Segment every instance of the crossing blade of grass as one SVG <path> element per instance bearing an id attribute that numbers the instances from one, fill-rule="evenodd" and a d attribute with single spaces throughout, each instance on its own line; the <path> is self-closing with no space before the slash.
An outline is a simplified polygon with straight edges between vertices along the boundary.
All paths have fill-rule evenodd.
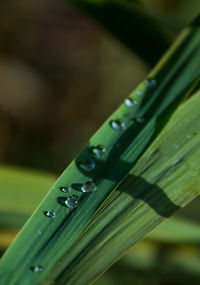
<path id="1" fill-rule="evenodd" d="M 88 226 L 75 242 L 67 253 L 51 271 L 48 278 L 60 284 L 88 284 L 108 268 L 117 259 L 142 238 L 160 223 L 169 217 L 181 207 L 183 207 L 200 193 L 200 127 L 199 123 L 200 117 L 199 109 L 200 103 L 200 92 L 195 96 L 182 105 L 172 118 L 167 126 L 156 140 L 136 164 L 125 179 L 118 186 L 103 203 L 93 218 Z"/>
<path id="2" fill-rule="evenodd" d="M 56 179 L 56 175 L 35 171 L 28 169 L 13 167 L 6 166 L 4 165 L 0 165 L 0 193 L 1 197 L 0 206 L 0 212 L 14 212 L 16 213 L 21 212 L 29 214 L 31 213 L 42 199 Z"/>
<path id="3" fill-rule="evenodd" d="M 177 218 L 171 217 L 171 218 L 165 221 L 157 227 L 151 232 L 146 236 L 146 239 L 156 242 L 170 244 L 175 245 L 173 244 L 179 245 L 184 244 L 182 245 L 200 246 L 200 225 L 192 221 L 183 219 L 181 218 Z"/>
<path id="4" fill-rule="evenodd" d="M 93 284 L 98 285 L 104 285 L 106 280 L 110 280 L 112 285 L 121 285 L 122 275 L 123 277 L 123 283 L 128 285 L 133 284 L 137 284 L 137 278 L 144 279 L 144 284 L 149 284 L 149 280 L 153 277 L 160 281 L 158 284 L 165 282 L 168 284 L 189 284 L 198 285 L 200 276 L 199 266 L 200 258 L 200 249 L 189 247 L 176 247 L 172 246 L 164 247 L 160 244 L 149 242 L 145 240 L 139 243 L 123 257 L 109 270 Z M 153 281 L 151 284 L 155 284 Z"/>
<path id="5" fill-rule="evenodd" d="M 69 0 L 73 3 L 79 6 L 94 18 L 102 25 L 119 39 L 123 43 L 133 51 L 135 52 L 151 65 L 155 64 L 160 57 L 166 50 L 170 43 L 166 36 L 163 28 L 170 26 L 170 31 L 177 26 L 180 32 L 180 25 L 176 24 L 170 24 L 170 20 L 165 17 L 160 15 L 154 11 L 146 8 L 138 1 L 114 0 Z M 146 48 L 146 43 L 148 43 L 148 48 Z"/>
<path id="6" fill-rule="evenodd" d="M 48 173 L 39 172 L 28 169 L 7 166 L 5 165 L 0 165 L 0 197 L 1 195 L 0 204 L 0 228 L 7 229 L 19 229 L 23 225 L 40 202 L 49 189 L 56 179 L 56 175 Z"/>
<path id="7" fill-rule="evenodd" d="M 2 257 L 0 265 L 0 276 L 2 284 L 38 284 L 45 279 L 47 274 L 55 264 L 69 249 L 101 204 L 122 179 L 126 176 L 138 159 L 149 146 L 163 127 L 177 106 L 192 90 L 198 84 L 200 75 L 200 59 L 199 38 L 200 32 L 199 19 L 192 25 L 184 30 L 176 42 L 144 82 L 131 94 L 129 99 L 117 109 L 94 135 L 86 147 L 70 165 L 57 181 L 26 224 L 17 238 Z"/>

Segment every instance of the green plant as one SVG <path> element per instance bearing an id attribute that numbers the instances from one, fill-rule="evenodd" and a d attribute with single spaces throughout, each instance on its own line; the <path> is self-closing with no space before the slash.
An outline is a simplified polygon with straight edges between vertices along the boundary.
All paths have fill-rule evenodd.
<path id="1" fill-rule="evenodd" d="M 200 76 L 200 41 L 200 23 L 198 17 L 192 24 L 183 31 L 174 44 L 164 56 L 145 81 L 140 84 L 125 101 L 108 119 L 90 140 L 86 146 L 61 176 L 27 222 L 17 238 L 2 257 L 0 273 L 2 284 L 51 284 L 55 282 L 59 284 L 88 284 L 104 271 L 128 249 L 161 222 L 189 202 L 199 194 L 198 185 L 199 163 L 198 159 L 199 129 L 198 122 L 199 114 L 198 109 L 200 97 L 199 93 L 188 99 L 189 95 L 198 87 Z M 185 103 L 179 108 L 168 124 L 169 119 L 182 101 Z"/>

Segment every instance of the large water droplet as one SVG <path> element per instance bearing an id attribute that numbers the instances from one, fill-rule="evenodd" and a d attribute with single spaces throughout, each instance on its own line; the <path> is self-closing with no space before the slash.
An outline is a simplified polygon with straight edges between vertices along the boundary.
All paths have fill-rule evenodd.
<path id="1" fill-rule="evenodd" d="M 101 145 L 99 145 L 95 147 L 91 147 L 91 152 L 94 156 L 98 158 L 102 158 L 105 154 L 106 153 L 106 149 Z"/>
<path id="2" fill-rule="evenodd" d="M 127 98 L 124 100 L 124 104 L 128 107 L 136 107 L 138 104 L 139 103 L 135 100 L 130 99 L 132 98 Z"/>
<path id="3" fill-rule="evenodd" d="M 144 82 L 146 82 L 147 87 L 152 87 L 156 85 L 157 83 L 155 79 L 148 79 Z"/>
<path id="4" fill-rule="evenodd" d="M 56 213 L 52 211 L 48 211 L 50 210 L 46 211 L 43 212 L 45 216 L 49 217 L 50 218 L 55 218 L 56 217 Z"/>
<path id="5" fill-rule="evenodd" d="M 81 168 L 86 171 L 93 171 L 91 170 L 95 169 L 95 162 L 92 160 L 87 160 L 85 161 L 80 164 L 80 168 Z"/>
<path id="6" fill-rule="evenodd" d="M 110 122 L 110 126 L 113 127 L 111 128 L 117 131 L 119 131 L 125 129 L 125 124 L 122 122 L 118 120 L 111 120 Z"/>
<path id="7" fill-rule="evenodd" d="M 43 268 L 42 265 L 38 264 L 40 265 L 32 266 L 31 269 L 34 273 L 39 273 L 43 272 Z"/>
<path id="8" fill-rule="evenodd" d="M 70 208 L 72 209 L 76 208 L 79 204 L 80 203 L 80 199 L 79 197 L 75 195 L 72 195 L 68 197 L 65 201 L 65 205 Z"/>
<path id="9" fill-rule="evenodd" d="M 61 186 L 60 188 L 59 186 L 60 191 L 61 191 L 65 193 L 70 193 L 71 191 L 71 187 L 69 187 Z"/>
<path id="10" fill-rule="evenodd" d="M 94 192 L 97 188 L 95 184 L 93 182 L 89 181 L 89 182 L 84 183 L 81 188 L 82 192 L 86 193 L 87 192 Z"/>

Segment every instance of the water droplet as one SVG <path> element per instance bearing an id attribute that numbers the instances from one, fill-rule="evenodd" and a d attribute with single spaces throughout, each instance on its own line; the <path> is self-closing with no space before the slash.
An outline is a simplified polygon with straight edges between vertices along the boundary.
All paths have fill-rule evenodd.
<path id="1" fill-rule="evenodd" d="M 71 187 L 69 187 L 61 186 L 60 188 L 59 186 L 60 191 L 61 191 L 65 193 L 70 193 L 71 191 Z"/>
<path id="2" fill-rule="evenodd" d="M 189 135 L 188 133 L 187 138 L 190 139 L 191 137 L 190 133 Z"/>
<path id="3" fill-rule="evenodd" d="M 70 208 L 72 209 L 76 208 L 79 204 L 80 203 L 80 199 L 79 197 L 75 195 L 72 195 L 68 197 L 65 201 L 65 205 Z"/>
<path id="4" fill-rule="evenodd" d="M 100 158 L 104 156 L 106 151 L 106 149 L 101 145 L 99 145 L 95 147 L 91 147 L 91 152 L 95 157 Z"/>
<path id="5" fill-rule="evenodd" d="M 144 94 L 143 91 L 139 90 L 138 91 L 137 89 L 136 94 L 142 96 Z"/>
<path id="6" fill-rule="evenodd" d="M 86 193 L 87 192 L 92 192 L 96 190 L 97 189 L 96 185 L 92 182 L 90 181 L 85 183 L 84 183 L 81 188 L 82 192 Z"/>
<path id="7" fill-rule="evenodd" d="M 43 272 L 43 268 L 42 265 L 38 264 L 40 265 L 38 265 L 31 267 L 31 270 L 35 273 L 39 273 Z"/>
<path id="8" fill-rule="evenodd" d="M 44 215 L 50 218 L 55 218 L 56 217 L 56 213 L 52 211 L 44 211 L 44 213 L 43 211 Z"/>
<path id="9" fill-rule="evenodd" d="M 95 162 L 92 160 L 87 160 L 85 161 L 80 164 L 80 168 L 81 168 L 86 171 L 93 171 L 91 170 L 95 169 Z"/>
<path id="10" fill-rule="evenodd" d="M 118 120 L 111 120 L 110 122 L 110 126 L 113 127 L 111 128 L 117 131 L 123 130 L 125 128 L 125 124 L 121 122 Z"/>
<path id="11" fill-rule="evenodd" d="M 137 119 L 136 117 L 136 122 L 141 124 L 145 122 L 145 119 L 142 117 L 138 117 Z"/>
<path id="12" fill-rule="evenodd" d="M 128 107 L 134 107 L 138 105 L 138 102 L 135 100 L 130 99 L 132 98 L 127 98 L 124 100 L 124 104 Z"/>
<path id="13" fill-rule="evenodd" d="M 42 233 L 42 231 L 39 230 L 38 233 L 40 236 Z"/>
<path id="14" fill-rule="evenodd" d="M 180 148 L 179 144 L 174 143 L 176 144 L 173 145 L 174 149 L 178 150 Z"/>
<path id="15" fill-rule="evenodd" d="M 155 79 L 147 79 L 145 82 L 148 87 L 152 87 L 156 85 L 157 83 Z"/>

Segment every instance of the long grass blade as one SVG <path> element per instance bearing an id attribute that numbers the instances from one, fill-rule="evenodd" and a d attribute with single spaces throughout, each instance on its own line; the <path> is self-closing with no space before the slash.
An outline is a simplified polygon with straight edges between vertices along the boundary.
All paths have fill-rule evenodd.
<path id="1" fill-rule="evenodd" d="M 108 268 L 117 259 L 142 238 L 160 223 L 170 216 L 179 209 L 188 203 L 200 193 L 200 179 L 199 175 L 200 169 L 200 127 L 199 123 L 200 117 L 199 111 L 200 101 L 200 91 L 196 96 L 192 98 L 179 109 L 172 118 L 170 122 L 158 138 L 136 164 L 129 174 L 110 195 L 107 200 L 103 203 L 85 230 L 78 238 L 67 253 L 60 261 L 60 268 L 57 264 L 53 269 L 48 277 L 51 281 L 55 279 L 60 284 L 79 284 L 87 284 Z"/>
<path id="2" fill-rule="evenodd" d="M 164 247 L 160 244 L 144 241 L 139 243 L 115 264 L 112 268 L 102 275 L 103 276 L 93 283 L 96 285 L 120 285 L 123 277 L 123 283 L 128 285 L 135 284 L 161 284 L 164 282 L 168 284 L 182 284 L 189 285 L 187 284 L 198 285 L 199 283 L 200 273 L 199 269 L 200 255 L 200 250 L 192 247 L 176 247 L 172 246 Z"/>

